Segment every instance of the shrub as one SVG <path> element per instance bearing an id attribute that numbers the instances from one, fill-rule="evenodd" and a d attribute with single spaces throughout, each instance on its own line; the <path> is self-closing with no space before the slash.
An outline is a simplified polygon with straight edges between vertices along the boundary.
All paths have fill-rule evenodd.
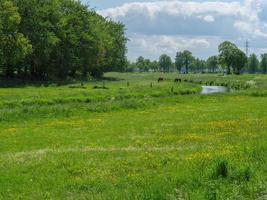
<path id="1" fill-rule="evenodd" d="M 228 169 L 228 162 L 226 160 L 222 160 L 218 162 L 216 166 L 216 170 L 215 175 L 218 179 L 218 177 L 227 178 L 228 176 L 228 172 L 229 174 Z"/>

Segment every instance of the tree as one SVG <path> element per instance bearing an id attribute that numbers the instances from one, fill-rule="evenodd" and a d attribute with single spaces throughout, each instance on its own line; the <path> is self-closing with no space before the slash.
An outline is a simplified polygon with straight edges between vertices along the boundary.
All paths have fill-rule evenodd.
<path id="1" fill-rule="evenodd" d="M 189 70 L 192 72 L 199 72 L 200 70 L 200 59 L 198 58 L 194 58 L 192 62 L 189 66 Z"/>
<path id="2" fill-rule="evenodd" d="M 219 61 L 222 66 L 226 67 L 227 71 L 227 75 L 231 73 L 231 68 L 232 68 L 234 73 L 239 74 L 240 74 L 241 69 L 244 67 L 247 61 L 247 58 L 244 52 L 239 49 L 236 45 L 228 41 L 225 41 L 219 45 Z"/>
<path id="3" fill-rule="evenodd" d="M 139 70 L 143 71 L 145 66 L 145 58 L 143 56 L 139 56 L 136 61 L 136 67 L 140 69 Z"/>
<path id="4" fill-rule="evenodd" d="M 136 62 L 131 63 L 130 66 L 131 69 L 138 68 L 140 69 L 138 70 L 145 72 L 149 72 L 149 70 L 156 71 L 160 70 L 159 69 L 159 63 L 156 61 L 152 61 L 149 59 L 142 57 L 144 56 L 139 56 L 136 60 Z M 129 64 L 128 67 L 129 69 Z"/>
<path id="5" fill-rule="evenodd" d="M 106 71 L 124 71 L 127 60 L 126 56 L 127 50 L 126 45 L 128 40 L 125 36 L 125 25 L 120 22 L 107 21 L 107 31 L 110 36 L 110 41 L 112 45 L 110 45 L 106 53 L 109 61 L 107 64 Z"/>
<path id="6" fill-rule="evenodd" d="M 228 41 L 226 41 L 220 44 L 218 50 L 219 48 L 219 61 L 221 65 L 227 69 L 227 74 L 230 74 L 231 72 L 231 68 L 233 63 L 234 57 L 234 52 L 237 47 L 236 45 Z"/>
<path id="7" fill-rule="evenodd" d="M 124 71 L 127 64 L 126 55 L 127 50 L 126 46 L 127 40 L 125 36 L 125 27 L 122 23 L 113 21 L 98 14 L 80 1 L 68 0 L 48 0 L 44 1 L 38 0 L 1 0 L 0 5 L 0 73 L 5 76 L 15 76 L 20 77 L 21 74 L 28 78 L 37 80 L 74 78 L 78 77 L 86 79 L 89 75 L 95 77 L 101 77 L 105 71 Z"/>
<path id="8" fill-rule="evenodd" d="M 204 73 L 206 68 L 206 64 L 207 65 L 205 60 L 201 59 L 203 60 L 200 60 L 200 69 L 201 73 Z"/>
<path id="9" fill-rule="evenodd" d="M 159 70 L 159 63 L 156 61 L 152 61 L 150 64 L 150 70 L 151 68 L 154 72 Z"/>
<path id="10" fill-rule="evenodd" d="M 198 58 L 194 58 L 189 68 L 192 70 L 190 71 L 201 72 L 203 73 L 206 67 L 206 61 L 204 60 L 202 60 Z"/>
<path id="11" fill-rule="evenodd" d="M 261 61 L 260 65 L 262 72 L 262 73 L 266 74 L 267 72 L 267 54 L 262 54 L 261 57 Z"/>
<path id="12" fill-rule="evenodd" d="M 159 59 L 159 63 L 160 69 L 164 71 L 165 72 L 169 72 L 172 66 L 172 62 L 171 57 L 167 56 L 169 55 L 163 54 L 162 54 Z"/>
<path id="13" fill-rule="evenodd" d="M 34 51 L 29 55 L 30 63 L 28 63 L 30 66 L 30 71 L 32 78 L 37 79 L 44 79 L 48 77 L 49 70 L 51 63 L 52 56 L 60 40 L 56 33 L 56 28 L 60 22 L 60 7 L 59 1 L 55 0 L 46 1 L 32 0 L 14 0 L 19 8 L 19 10 L 22 20 L 20 24 L 20 30 L 30 41 Z"/>
<path id="14" fill-rule="evenodd" d="M 254 54 L 251 54 L 248 60 L 248 69 L 249 73 L 256 73 L 258 69 L 259 65 L 259 61 L 256 55 L 257 54 L 252 53 Z"/>
<path id="15" fill-rule="evenodd" d="M 21 70 L 16 65 L 21 61 L 31 52 L 32 48 L 27 38 L 21 33 L 17 30 L 21 21 L 21 18 L 18 12 L 18 9 L 11 1 L 5 0 L 0 2 L 0 11 L 1 9 L 0 16 L 0 65 L 6 77 L 13 77 L 14 75 L 15 67 L 19 71 Z"/>
<path id="16" fill-rule="evenodd" d="M 207 61 L 207 66 L 210 72 L 214 73 L 218 68 L 218 63 L 219 65 L 218 58 L 217 56 L 212 56 L 208 58 Z"/>
<path id="17" fill-rule="evenodd" d="M 182 68 L 184 65 L 184 56 L 183 52 L 178 52 L 176 53 L 175 62 L 175 66 L 178 71 L 181 72 Z"/>
<path id="18" fill-rule="evenodd" d="M 245 66 L 247 62 L 247 58 L 246 54 L 242 51 L 239 49 L 237 48 L 235 49 L 233 54 L 234 58 L 232 62 L 233 70 L 235 74 L 239 75 L 241 71 Z"/>
<path id="19" fill-rule="evenodd" d="M 184 65 L 186 69 L 186 73 L 190 72 L 189 71 L 189 66 L 193 63 L 194 59 L 193 55 L 191 54 L 193 53 L 187 50 L 186 49 L 183 53 L 184 61 Z"/>
<path id="20" fill-rule="evenodd" d="M 151 63 L 150 59 L 145 59 L 144 62 L 144 71 L 147 72 L 150 70 Z"/>
<path id="21" fill-rule="evenodd" d="M 175 66 L 179 72 L 180 70 L 181 72 L 182 67 L 185 67 L 186 73 L 190 72 L 189 71 L 189 67 L 192 67 L 193 66 L 194 58 L 191 52 L 187 50 L 182 51 L 184 52 L 177 52 L 176 55 L 175 62 Z"/>

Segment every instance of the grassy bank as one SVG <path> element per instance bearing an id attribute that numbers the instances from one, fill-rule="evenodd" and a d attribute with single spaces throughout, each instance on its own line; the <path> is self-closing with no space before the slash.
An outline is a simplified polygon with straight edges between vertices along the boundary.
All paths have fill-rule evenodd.
<path id="1" fill-rule="evenodd" d="M 266 170 L 267 156 L 267 131 L 267 77 L 262 75 L 225 76 L 217 75 L 138 74 L 127 74 L 109 73 L 105 82 L 89 82 L 83 86 L 74 83 L 61 86 L 53 85 L 4 88 L 0 89 L 0 190 L 0 199 L 251 199 L 264 198 L 267 193 L 267 174 Z M 232 93 L 208 95 L 200 95 L 200 80 L 203 85 L 208 82 L 246 85 L 250 86 Z M 176 76 L 183 78 L 183 83 L 173 83 Z M 166 79 L 162 82 L 157 84 L 157 78 L 162 76 Z"/>

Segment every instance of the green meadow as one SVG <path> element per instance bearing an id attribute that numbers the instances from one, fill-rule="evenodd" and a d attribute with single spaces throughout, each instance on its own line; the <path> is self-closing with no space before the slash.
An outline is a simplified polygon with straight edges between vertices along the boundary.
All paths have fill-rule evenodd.
<path id="1" fill-rule="evenodd" d="M 267 75 L 233 75 L 225 76 L 217 74 L 189 75 L 150 73 L 107 73 L 104 80 L 98 81 L 93 80 L 82 84 L 78 82 L 66 83 L 25 83 L 11 84 L 1 80 L 0 100 L 0 199 L 91 199 L 95 200 L 110 199 L 158 200 L 239 199 L 267 199 Z M 200 94 L 202 85 L 220 85 L 231 88 L 231 92 L 205 95 Z M 183 83 L 174 83 L 175 77 L 181 77 Z M 158 77 L 164 77 L 164 81 L 158 83 Z"/>

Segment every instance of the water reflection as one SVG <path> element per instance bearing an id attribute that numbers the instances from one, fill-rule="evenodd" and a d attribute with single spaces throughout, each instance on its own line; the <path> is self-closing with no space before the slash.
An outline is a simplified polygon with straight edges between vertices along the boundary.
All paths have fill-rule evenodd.
<path id="1" fill-rule="evenodd" d="M 202 86 L 202 89 L 201 94 L 207 94 L 218 93 L 222 93 L 229 92 L 229 89 L 227 87 L 221 86 Z"/>

